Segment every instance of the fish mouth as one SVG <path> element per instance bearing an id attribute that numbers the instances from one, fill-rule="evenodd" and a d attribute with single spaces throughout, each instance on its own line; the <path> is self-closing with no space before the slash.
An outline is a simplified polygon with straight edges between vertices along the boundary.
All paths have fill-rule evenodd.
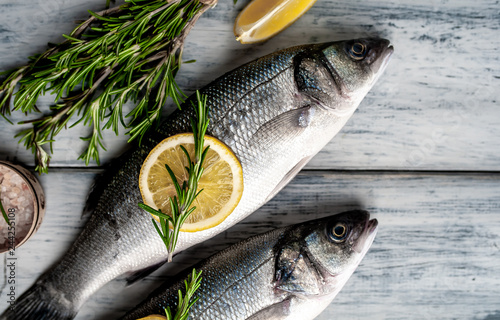
<path id="1" fill-rule="evenodd" d="M 368 221 L 367 222 L 367 226 L 366 224 L 365 230 L 370 234 L 376 231 L 376 230 L 378 226 L 378 221 L 377 219 L 373 219 Z"/>
<path id="2" fill-rule="evenodd" d="M 370 68 L 375 75 L 379 76 L 384 71 L 388 64 L 391 58 L 394 51 L 394 47 L 389 40 L 384 39 L 380 39 L 378 45 L 373 48 L 374 54 L 377 58 L 373 59 L 372 63 L 370 64 Z"/>
<path id="3" fill-rule="evenodd" d="M 371 246 L 373 242 L 377 232 L 378 228 L 378 219 L 371 219 L 370 221 L 370 217 L 368 214 L 362 233 L 353 247 L 354 250 L 359 253 L 366 253 Z"/>

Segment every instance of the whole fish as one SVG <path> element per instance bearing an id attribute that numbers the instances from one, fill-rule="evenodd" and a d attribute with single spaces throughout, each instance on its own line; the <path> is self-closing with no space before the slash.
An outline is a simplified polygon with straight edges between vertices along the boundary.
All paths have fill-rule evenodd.
<path id="1" fill-rule="evenodd" d="M 195 295 L 199 299 L 190 310 L 188 320 L 280 320 L 290 319 L 304 320 L 313 319 L 327 307 L 344 285 L 356 268 L 370 247 L 376 234 L 377 220 L 369 220 L 369 214 L 364 211 L 351 211 L 329 217 L 274 230 L 248 239 L 234 245 L 214 255 L 195 266 L 197 271 L 202 271 L 201 285 Z M 165 314 L 164 310 L 167 306 L 175 310 L 178 302 L 178 290 L 185 292 L 184 280 L 192 270 L 188 269 L 170 282 L 166 282 L 135 308 L 126 315 L 122 320 L 135 320 L 153 314 Z"/>
<path id="2" fill-rule="evenodd" d="M 388 40 L 378 39 L 353 40 L 293 47 L 265 56 L 229 72 L 202 89 L 201 93 L 207 95 L 210 123 L 207 133 L 217 138 L 230 147 L 239 159 L 243 168 L 244 190 L 239 204 L 228 218 L 216 227 L 193 233 L 180 233 L 176 253 L 208 239 L 234 225 L 264 204 L 288 183 L 299 171 L 343 126 L 385 68 L 393 50 Z M 197 100 L 195 96 L 188 99 L 182 109 L 174 113 L 138 147 L 121 156 L 95 188 L 88 199 L 94 209 L 83 231 L 60 262 L 40 277 L 28 291 L 18 299 L 14 310 L 8 309 L 0 319 L 30 320 L 72 319 L 86 300 L 107 282 L 126 273 L 134 273 L 135 280 L 153 270 L 166 260 L 166 249 L 151 223 L 151 216 L 136 205 L 142 201 L 138 185 L 138 178 L 141 166 L 151 149 L 168 135 L 191 131 L 190 120 L 194 112 L 190 102 Z"/>

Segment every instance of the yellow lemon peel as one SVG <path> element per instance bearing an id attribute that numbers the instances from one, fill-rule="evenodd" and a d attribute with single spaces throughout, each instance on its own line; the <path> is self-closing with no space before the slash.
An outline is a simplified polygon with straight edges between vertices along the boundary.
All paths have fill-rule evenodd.
<path id="1" fill-rule="evenodd" d="M 242 11 L 236 18 L 234 28 L 234 33 L 238 41 L 245 44 L 259 42 L 266 40 L 280 32 L 289 26 L 299 18 L 312 7 L 316 0 L 252 0 Z"/>

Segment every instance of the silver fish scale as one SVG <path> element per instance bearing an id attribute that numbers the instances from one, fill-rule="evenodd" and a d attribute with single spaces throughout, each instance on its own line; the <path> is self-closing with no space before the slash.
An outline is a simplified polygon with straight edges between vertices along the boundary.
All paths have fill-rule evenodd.
<path id="1" fill-rule="evenodd" d="M 221 119 L 226 117 L 228 110 L 232 109 L 242 98 L 257 87 L 273 79 L 284 70 L 292 67 L 292 61 L 296 55 L 306 50 L 317 46 L 302 46 L 283 50 L 263 57 L 249 63 L 220 77 L 199 92 L 208 96 L 207 106 L 210 108 L 210 121 L 209 132 L 218 127 Z M 161 126 L 159 131 L 163 133 L 169 135 L 185 131 L 190 125 L 189 120 L 193 113 L 192 108 L 184 108 L 185 110 L 175 112 L 170 119 Z M 196 97 L 192 96 L 186 103 L 187 106 L 194 102 Z"/>
<path id="2" fill-rule="evenodd" d="M 200 265 L 195 267 L 202 272 L 203 280 L 196 294 L 199 300 L 190 310 L 189 320 L 204 320 L 225 319 L 230 320 L 245 319 L 258 312 L 276 303 L 283 301 L 290 294 L 283 292 L 275 292 L 273 282 L 276 254 L 274 248 L 287 229 L 280 229 L 242 242 L 206 260 Z M 123 318 L 127 320 L 136 319 L 151 314 L 162 314 L 165 307 L 175 308 L 177 304 L 177 290 L 185 290 L 183 280 L 187 274 L 178 276 L 176 283 L 167 283 L 153 292 L 143 304 L 138 306 L 134 311 Z"/>
<path id="3" fill-rule="evenodd" d="M 203 90 L 204 93 L 214 97 L 213 102 L 217 104 L 223 101 L 224 107 L 217 107 L 215 117 L 216 121 L 222 117 L 226 110 L 232 108 L 234 102 L 238 102 L 242 95 L 246 94 L 254 88 L 264 83 L 269 81 L 284 70 L 290 68 L 291 62 L 296 55 L 304 49 L 302 48 L 296 48 L 283 50 L 278 54 L 272 54 L 256 60 L 249 64 L 243 66 L 231 73 L 225 75 L 215 81 L 213 86 L 208 87 L 207 90 Z"/>
<path id="4" fill-rule="evenodd" d="M 273 82 L 265 82 L 253 88 L 251 94 L 244 95 L 234 106 L 226 112 L 226 116 L 219 121 L 216 126 L 212 129 L 212 133 L 227 144 L 239 158 L 242 163 L 246 166 L 249 160 L 254 158 L 254 150 L 249 150 L 251 139 L 259 129 L 266 123 L 287 111 L 295 107 L 297 102 L 293 95 L 297 92 L 294 90 L 293 73 L 290 67 L 275 75 Z M 277 82 L 283 90 L 278 97 L 276 94 L 276 84 Z M 254 99 L 257 95 L 259 99 Z"/>
<path id="5" fill-rule="evenodd" d="M 210 298 L 195 306 L 191 313 L 193 319 L 207 320 L 214 319 L 244 319 L 274 303 L 278 302 L 279 297 L 273 294 L 272 279 L 274 271 L 274 257 L 271 248 L 266 244 L 256 253 L 247 252 L 237 255 L 232 258 L 210 267 L 203 271 L 203 281 L 207 282 L 201 291 L 202 296 Z M 222 287 L 224 293 L 221 295 L 216 294 Z M 238 269 L 238 273 L 233 271 Z"/>
<path id="6" fill-rule="evenodd" d="M 234 108 L 236 104 L 240 102 L 242 98 L 250 93 L 256 88 L 268 82 L 283 71 L 291 67 L 293 58 L 299 53 L 303 51 L 310 46 L 303 46 L 288 49 L 263 57 L 230 72 L 217 79 L 208 86 L 199 92 L 208 96 L 207 105 L 210 110 L 210 119 L 209 134 L 220 126 L 221 119 L 226 118 L 229 111 Z M 186 131 L 190 125 L 189 120 L 193 113 L 193 109 L 185 107 L 182 111 L 176 111 L 169 120 L 163 123 L 159 130 L 162 134 L 169 135 Z M 188 106 L 195 101 L 195 97 L 193 97 L 185 103 Z M 258 100 L 256 95 L 252 95 L 254 99 Z"/>

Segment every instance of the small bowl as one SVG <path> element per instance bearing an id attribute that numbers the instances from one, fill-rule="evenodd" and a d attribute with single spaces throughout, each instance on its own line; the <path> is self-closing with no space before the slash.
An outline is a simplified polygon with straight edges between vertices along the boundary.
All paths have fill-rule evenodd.
<path id="1" fill-rule="evenodd" d="M 9 226 L 0 212 L 0 253 L 2 253 L 13 250 L 23 244 L 39 229 L 45 213 L 45 198 L 43 190 L 36 177 L 24 167 L 0 160 L 0 199 L 11 224 Z"/>

